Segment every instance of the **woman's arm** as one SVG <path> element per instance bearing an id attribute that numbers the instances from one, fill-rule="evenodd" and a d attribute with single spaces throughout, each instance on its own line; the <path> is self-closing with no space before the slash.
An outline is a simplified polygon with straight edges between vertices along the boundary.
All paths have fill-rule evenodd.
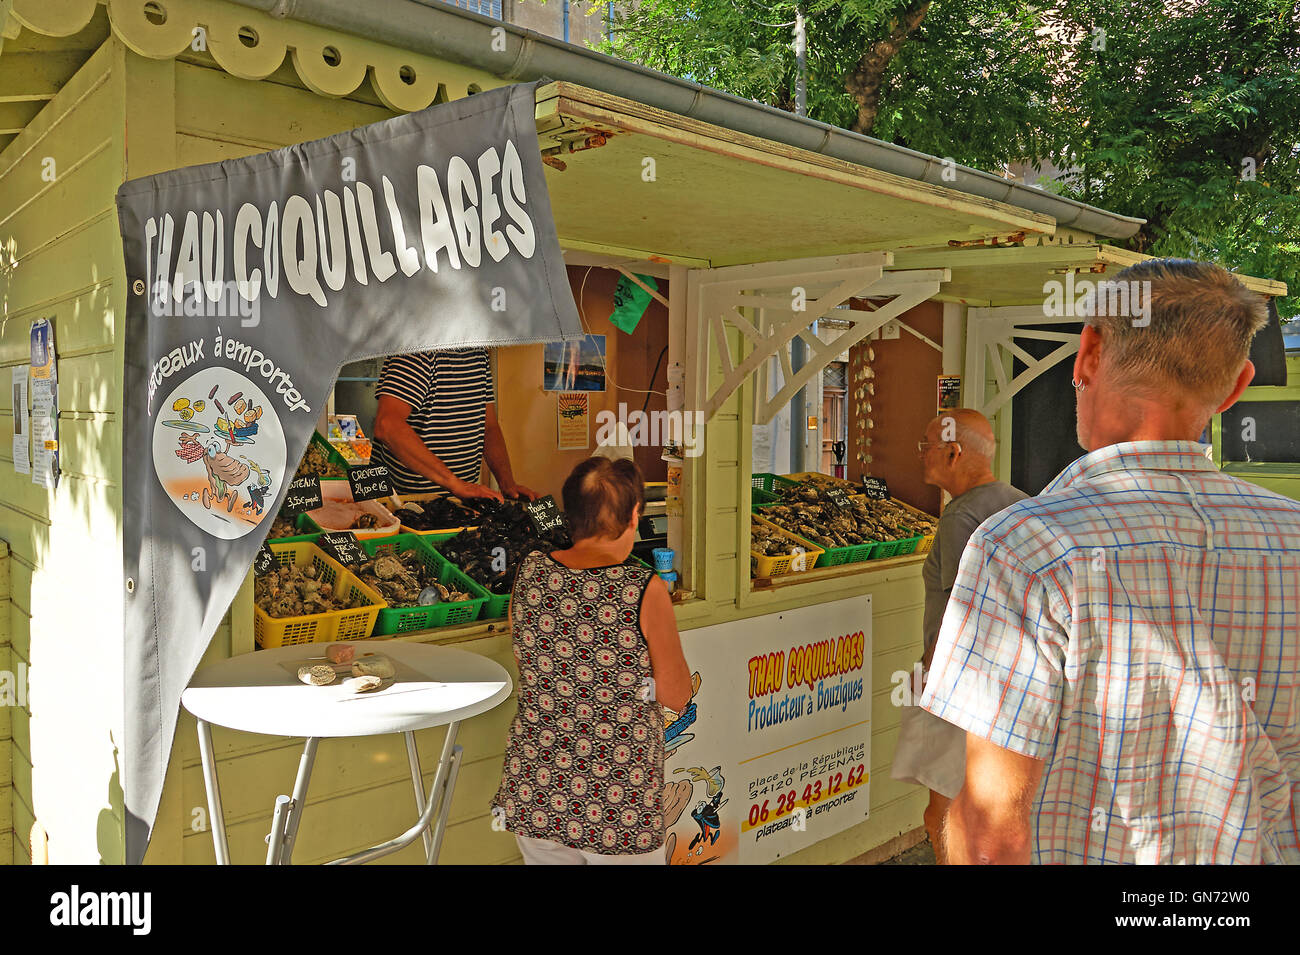
<path id="1" fill-rule="evenodd" d="M 684 657 L 669 592 L 662 580 L 655 576 L 651 580 L 644 594 L 641 606 L 641 628 L 648 644 L 655 687 L 655 698 L 663 705 L 675 711 L 683 709 L 691 700 L 692 690 L 689 668 Z"/>

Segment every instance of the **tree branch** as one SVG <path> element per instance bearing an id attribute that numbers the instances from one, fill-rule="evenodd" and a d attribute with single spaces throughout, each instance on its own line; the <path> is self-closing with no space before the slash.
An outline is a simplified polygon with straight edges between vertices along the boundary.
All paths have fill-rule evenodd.
<path id="1" fill-rule="evenodd" d="M 880 93 L 888 66 L 902 47 L 905 40 L 920 24 L 928 11 L 932 0 L 912 0 L 900 16 L 894 19 L 889 34 L 875 43 L 864 53 L 845 80 L 845 89 L 858 105 L 857 115 L 850 128 L 854 132 L 869 133 L 873 126 L 879 109 Z"/>

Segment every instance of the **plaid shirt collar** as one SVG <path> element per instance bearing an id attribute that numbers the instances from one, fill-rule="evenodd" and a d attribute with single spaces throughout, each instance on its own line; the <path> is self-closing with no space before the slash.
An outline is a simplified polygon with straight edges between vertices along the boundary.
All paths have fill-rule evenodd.
<path id="1" fill-rule="evenodd" d="M 1208 446 L 1194 441 L 1170 440 L 1148 440 L 1119 443 L 1101 448 L 1084 455 L 1069 465 L 1042 490 L 1043 495 L 1080 483 L 1086 483 L 1110 472 L 1142 470 L 1219 472 L 1218 468 L 1207 455 Z"/>

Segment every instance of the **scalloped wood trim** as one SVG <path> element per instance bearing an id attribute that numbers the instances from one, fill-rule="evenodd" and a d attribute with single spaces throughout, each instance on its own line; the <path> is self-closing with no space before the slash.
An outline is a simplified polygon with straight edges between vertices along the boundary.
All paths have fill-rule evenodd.
<path id="1" fill-rule="evenodd" d="M 393 111 L 408 112 L 467 95 L 471 87 L 490 90 L 507 82 L 488 73 L 309 24 L 279 19 L 249 8 L 210 0 L 201 4 L 195 0 L 0 0 L 0 23 L 8 35 L 16 24 L 46 36 L 69 36 L 86 27 L 99 5 L 106 6 L 114 34 L 136 54 L 156 59 L 173 58 L 188 48 L 208 51 L 223 70 L 242 79 L 263 80 L 281 66 L 287 53 L 303 85 L 323 96 L 342 97 L 354 92 L 368 75 L 379 99 Z"/>

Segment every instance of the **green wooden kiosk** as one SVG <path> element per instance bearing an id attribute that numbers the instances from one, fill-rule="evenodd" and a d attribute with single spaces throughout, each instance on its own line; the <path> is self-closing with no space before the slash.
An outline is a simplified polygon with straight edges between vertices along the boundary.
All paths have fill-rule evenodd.
<path id="1" fill-rule="evenodd" d="M 287 19 L 273 0 L 0 0 L 0 361 L 5 377 L 28 362 L 29 327 L 43 317 L 54 324 L 58 359 L 60 483 L 47 489 L 13 467 L 13 392 L 0 391 L 0 670 L 31 674 L 22 705 L 0 706 L 0 862 L 119 863 L 123 858 L 123 803 L 119 775 L 123 714 L 121 515 L 124 275 L 113 193 L 127 179 L 291 145 L 516 81 L 550 78 L 538 91 L 536 117 L 557 227 L 570 266 L 662 279 L 671 383 L 708 418 L 703 455 L 683 461 L 681 508 L 669 527 L 688 595 L 676 608 L 683 631 L 869 593 L 873 608 L 870 814 L 863 823 L 781 860 L 831 864 L 901 849 L 920 826 L 924 793 L 888 778 L 898 726 L 891 675 L 908 671 L 920 653 L 923 592 L 918 554 L 817 571 L 764 587 L 751 582 L 748 549 L 753 429 L 790 400 L 762 372 L 785 353 L 755 331 L 761 324 L 783 342 L 811 317 L 769 300 L 760 321 L 745 317 L 765 288 L 800 287 L 826 310 L 836 305 L 838 340 L 810 350 L 809 377 L 843 351 L 875 341 L 879 380 L 895 383 L 876 411 L 877 470 L 905 488 L 913 462 L 903 451 L 934 411 L 937 374 L 963 375 L 963 401 L 995 416 L 1008 468 L 1011 398 L 1027 381 L 1074 352 L 1069 340 L 1013 375 L 1022 337 L 1041 336 L 1043 284 L 1070 273 L 1099 275 L 1143 258 L 1106 243 L 1133 234 L 1140 222 L 1066 200 L 1037 189 L 822 125 L 448 7 L 401 1 L 298 0 Z M 300 863 L 341 856 L 391 835 L 380 821 L 413 808 L 401 741 L 326 740 L 318 757 L 311 812 L 296 845 Z M 441 859 L 450 863 L 517 863 L 515 842 L 489 825 L 488 800 L 499 779 L 509 705 L 468 722 L 460 733 L 466 752 Z M 224 733 L 216 741 L 234 859 L 261 859 L 268 808 L 298 759 L 297 742 Z M 213 861 L 193 720 L 182 714 L 147 863 L 203 863 Z M 503 622 L 481 621 L 401 638 L 457 644 L 514 668 Z M 253 650 L 251 587 L 244 587 L 207 653 L 208 662 Z M 421 760 L 432 767 L 441 742 L 438 730 L 421 737 Z M 1286 288 L 1268 279 L 1244 278 L 1257 291 L 1276 297 Z M 417 861 L 417 845 L 389 859 Z"/>

